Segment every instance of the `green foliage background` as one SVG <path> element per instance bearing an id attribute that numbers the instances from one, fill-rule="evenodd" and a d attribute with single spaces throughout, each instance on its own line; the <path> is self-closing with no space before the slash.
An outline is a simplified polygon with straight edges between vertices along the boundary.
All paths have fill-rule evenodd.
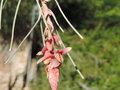
<path id="1" fill-rule="evenodd" d="M 68 18 L 84 37 L 84 39 L 80 40 L 70 28 L 64 20 L 59 11 L 54 1 L 55 0 L 51 0 L 53 1 L 49 4 L 49 6 L 54 12 L 57 17 L 57 18 L 60 23 L 66 30 L 64 34 L 60 33 L 64 42 L 67 45 L 65 46 L 69 46 L 73 47 L 71 54 L 81 71 L 85 77 L 85 80 L 82 80 L 75 70 L 67 56 L 65 56 L 65 61 L 62 66 L 60 70 L 61 72 L 61 76 L 59 84 L 59 90 L 85 90 L 80 86 L 80 82 L 84 84 L 88 87 L 93 89 L 94 90 L 120 90 L 119 81 L 120 83 L 120 76 L 119 78 L 120 72 L 120 0 L 59 0 L 61 6 L 63 10 Z M 24 37 L 30 28 L 31 18 L 30 14 L 32 8 L 35 3 L 35 0 L 25 0 L 21 2 L 20 10 L 18 16 L 16 25 L 15 34 L 15 35 L 19 38 L 20 40 L 22 35 Z M 8 0 L 7 4 L 6 5 L 3 10 L 2 29 L 0 32 L 4 36 L 10 37 L 11 33 L 11 29 L 13 17 L 17 3 L 18 0 Z M 46 77 L 46 73 L 44 69 L 45 67 L 42 63 L 39 67 L 37 77 L 32 81 L 31 86 L 32 90 L 50 90 L 50 87 Z M 34 35 L 38 36 L 41 34 L 36 34 Z M 38 29 L 35 33 L 39 32 L 39 30 Z M 19 37 L 18 36 L 18 32 L 19 33 Z"/>
<path id="2" fill-rule="evenodd" d="M 60 71 L 61 72 L 59 86 L 59 90 L 84 90 L 80 85 L 80 83 L 84 83 L 85 85 L 93 90 L 119 90 L 120 88 L 119 84 L 120 80 L 120 76 L 119 78 L 120 72 L 120 29 L 119 27 L 113 27 L 108 29 L 102 28 L 98 29 L 90 30 L 89 31 L 85 29 L 81 31 L 85 38 L 83 39 L 85 40 L 80 40 L 77 36 L 73 34 L 72 30 L 70 30 L 70 29 L 63 34 L 61 35 L 64 42 L 67 46 L 69 46 L 73 47 L 71 54 L 74 60 L 82 72 L 85 77 L 85 80 L 82 80 L 81 78 L 75 70 L 71 63 L 71 62 L 67 56 L 65 56 L 65 61 L 62 65 Z M 45 67 L 42 63 L 38 71 L 39 73 L 37 78 L 35 82 L 31 83 L 33 84 L 31 85 L 34 90 L 40 90 L 38 89 L 45 90 L 50 90 L 49 87 L 50 89 L 48 82 L 46 78 L 46 73 L 44 70 Z"/>

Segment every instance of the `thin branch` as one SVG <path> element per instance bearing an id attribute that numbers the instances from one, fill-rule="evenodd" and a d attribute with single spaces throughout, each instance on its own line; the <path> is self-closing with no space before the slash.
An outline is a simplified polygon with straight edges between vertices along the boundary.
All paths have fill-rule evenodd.
<path id="1" fill-rule="evenodd" d="M 2 8 L 4 8 L 8 0 L 5 0 L 4 4 L 3 4 Z"/>
<path id="2" fill-rule="evenodd" d="M 85 90 L 93 90 L 87 86 L 83 83 L 80 83 L 80 86 Z"/>
<path id="3" fill-rule="evenodd" d="M 45 39 L 43 31 L 43 25 L 41 20 L 40 24 L 40 28 L 42 37 L 43 44 L 45 47 Z"/>
<path id="4" fill-rule="evenodd" d="M 81 77 L 83 80 L 84 78 L 84 77 L 78 68 L 73 59 L 69 53 L 67 53 L 68 56 L 76 70 Z M 65 46 L 57 30 L 56 29 L 57 34 L 61 41 L 63 47 L 65 48 Z"/>
<path id="5" fill-rule="evenodd" d="M 10 46 L 9 51 L 11 51 L 13 43 L 14 36 L 14 32 L 16 21 L 17 16 L 19 8 L 21 1 L 22 0 L 19 0 L 18 3 L 18 5 L 17 5 L 14 17 L 12 28 L 12 33 Z"/>
<path id="6" fill-rule="evenodd" d="M 63 16 L 64 18 L 70 26 L 78 36 L 82 39 L 83 39 L 83 37 L 74 27 L 67 18 L 63 12 L 57 0 L 55 0 L 55 1 L 57 5 L 59 10 Z"/>
<path id="7" fill-rule="evenodd" d="M 34 29 L 40 20 L 41 16 L 41 9 L 40 9 L 39 10 L 39 15 L 37 20 L 33 26 L 25 37 L 19 45 L 12 55 L 6 60 L 5 64 L 8 64 L 6 63 L 13 61 L 11 60 L 12 58 L 17 52 L 21 46 L 24 42 Z M 39 4 L 38 0 L 36 0 L 38 7 L 40 8 L 40 5 Z"/>
<path id="8" fill-rule="evenodd" d="M 2 25 L 1 27 L 2 17 L 2 12 L 3 0 L 1 0 L 0 9 L 0 31 L 1 29 Z"/>

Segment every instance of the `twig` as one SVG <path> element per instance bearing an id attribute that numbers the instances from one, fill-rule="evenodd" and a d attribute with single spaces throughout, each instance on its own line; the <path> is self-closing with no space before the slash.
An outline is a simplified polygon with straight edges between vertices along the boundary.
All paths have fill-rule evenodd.
<path id="1" fill-rule="evenodd" d="M 83 39 L 83 37 L 74 27 L 67 18 L 63 12 L 57 0 L 55 0 L 55 1 L 57 5 L 59 10 L 63 16 L 64 18 L 70 26 L 78 36 L 82 39 Z"/>
<path id="2" fill-rule="evenodd" d="M 67 54 L 73 65 L 77 71 L 79 75 L 80 75 L 83 80 L 84 78 L 84 77 L 78 68 L 73 59 L 69 53 L 67 53 Z M 61 41 L 63 47 L 65 48 L 65 46 L 57 30 L 56 29 L 57 34 Z"/>
<path id="3" fill-rule="evenodd" d="M 41 20 L 40 24 L 40 28 L 42 37 L 43 44 L 45 47 L 45 40 L 43 30 L 43 25 Z"/>
<path id="4" fill-rule="evenodd" d="M 9 51 L 11 51 L 13 43 L 14 36 L 14 32 L 16 20 L 19 8 L 21 1 L 22 0 L 19 0 L 18 3 L 18 5 L 17 5 L 14 17 L 12 28 L 12 33 L 10 46 Z"/>
<path id="5" fill-rule="evenodd" d="M 3 0 L 1 0 L 0 9 L 0 31 L 1 29 L 2 25 L 1 27 L 2 17 L 2 12 Z"/>
<path id="6" fill-rule="evenodd" d="M 80 83 L 80 86 L 85 90 L 93 90 L 91 88 L 87 87 L 84 83 Z"/>
<path id="7" fill-rule="evenodd" d="M 13 61 L 11 59 L 17 52 L 21 46 L 24 42 L 34 29 L 40 20 L 41 16 L 41 9 L 40 9 L 39 10 L 39 15 L 37 20 L 31 29 L 22 41 L 19 45 L 18 47 L 10 57 L 6 60 L 5 64 L 6 64 L 11 61 Z M 38 7 L 40 8 L 40 7 L 38 0 L 36 0 Z"/>
<path id="8" fill-rule="evenodd" d="M 3 4 L 2 8 L 4 8 L 7 2 L 7 0 L 5 0 L 4 4 Z"/>

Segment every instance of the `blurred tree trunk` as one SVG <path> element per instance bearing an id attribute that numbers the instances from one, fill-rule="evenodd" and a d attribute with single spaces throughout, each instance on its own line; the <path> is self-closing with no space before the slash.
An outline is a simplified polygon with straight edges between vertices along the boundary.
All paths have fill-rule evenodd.
<path id="1" fill-rule="evenodd" d="M 25 82 L 26 69 L 28 57 L 29 55 L 29 49 L 30 51 L 29 42 L 27 41 L 25 41 L 21 48 L 12 59 L 12 62 L 8 64 L 4 64 L 4 60 L 14 52 L 10 51 L 12 52 L 7 51 L 9 50 L 9 46 L 8 42 L 5 41 L 7 40 L 3 40 L 0 36 L 0 90 L 22 90 L 24 88 Z M 17 47 L 18 46 L 15 42 L 12 49 L 14 51 Z"/>

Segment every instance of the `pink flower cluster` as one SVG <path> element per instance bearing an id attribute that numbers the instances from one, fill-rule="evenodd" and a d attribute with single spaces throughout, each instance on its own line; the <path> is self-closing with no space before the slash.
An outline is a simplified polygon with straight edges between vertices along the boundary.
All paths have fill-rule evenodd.
<path id="1" fill-rule="evenodd" d="M 59 68 L 62 62 L 64 61 L 62 55 L 66 54 L 67 53 L 71 50 L 71 47 L 64 48 L 59 50 L 54 48 L 54 45 L 59 46 L 61 46 L 61 42 L 57 35 L 54 32 L 54 27 L 51 20 L 50 16 L 54 16 L 53 17 L 60 29 L 61 29 L 61 28 L 58 23 L 55 16 L 51 10 L 47 7 L 46 3 L 50 1 L 51 0 L 42 0 L 42 11 L 45 19 L 47 23 L 48 27 L 45 27 L 44 33 L 45 41 L 45 45 L 42 49 L 42 50 L 37 53 L 37 55 L 43 55 L 43 57 L 42 58 L 38 60 L 37 64 L 41 63 L 42 61 L 46 66 L 47 78 L 48 78 L 50 85 L 52 89 L 52 90 L 56 90 L 58 89 L 59 73 Z"/>

